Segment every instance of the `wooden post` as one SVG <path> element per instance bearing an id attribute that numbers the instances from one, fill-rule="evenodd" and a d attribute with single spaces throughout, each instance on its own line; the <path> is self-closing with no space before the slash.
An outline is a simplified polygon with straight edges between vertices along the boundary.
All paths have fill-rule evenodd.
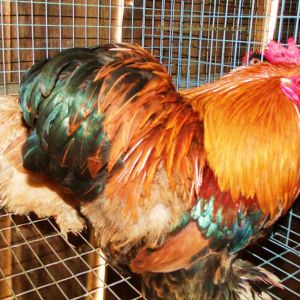
<path id="1" fill-rule="evenodd" d="M 1 235 L 4 237 L 5 241 L 3 241 L 0 237 L 0 249 L 6 249 L 1 251 L 0 252 L 0 268 L 5 277 L 8 276 L 12 275 L 12 256 L 11 249 L 8 247 L 11 246 L 11 221 L 9 216 L 6 216 L 1 218 L 1 228 L 5 228 L 7 229 L 3 230 Z M 4 299 L 4 298 L 12 296 L 12 280 L 10 277 L 9 279 L 1 280 L 0 283 L 0 299 Z"/>
<path id="2" fill-rule="evenodd" d="M 4 50 L 4 58 L 6 60 L 2 63 L 6 65 L 5 66 L 6 74 L 2 75 L 6 77 L 6 82 L 9 83 L 11 82 L 11 72 L 12 68 L 11 63 L 11 50 Z M 4 1 L 2 4 L 3 12 L 2 10 L 4 24 L 11 24 L 11 3 L 8 1 Z M 10 49 L 11 47 L 11 25 L 5 25 L 4 27 L 3 25 L 4 31 L 4 35 L 3 48 L 6 49 Z"/>
<path id="3" fill-rule="evenodd" d="M 264 32 L 262 40 L 262 47 L 263 47 L 262 51 L 263 51 L 267 44 L 273 39 L 276 26 L 279 3 L 279 1 L 277 0 L 268 0 L 266 4 L 265 15 L 266 17 L 264 21 Z"/>

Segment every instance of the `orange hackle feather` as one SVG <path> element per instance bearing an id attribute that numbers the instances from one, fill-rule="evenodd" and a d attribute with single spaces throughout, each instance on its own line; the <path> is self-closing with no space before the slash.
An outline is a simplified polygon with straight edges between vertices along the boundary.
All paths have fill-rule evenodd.
<path id="1" fill-rule="evenodd" d="M 126 208 L 135 213 L 142 195 L 148 195 L 151 191 L 151 184 L 160 165 L 164 164 L 171 187 L 175 190 L 174 179 L 179 173 L 184 183 L 186 190 L 190 190 L 192 180 L 198 180 L 205 160 L 199 156 L 204 156 L 201 143 L 203 136 L 201 124 L 197 115 L 190 106 L 183 102 L 178 95 L 166 70 L 158 61 L 146 52 L 148 61 L 142 62 L 136 57 L 123 60 L 101 69 L 94 80 L 104 80 L 98 98 L 98 108 L 99 114 L 105 112 L 104 129 L 111 144 L 108 162 L 108 170 L 113 174 L 106 186 L 105 191 L 107 197 L 123 201 Z M 147 72 L 151 72 L 151 78 L 142 89 L 129 97 L 129 91 L 136 86 L 136 82 L 127 82 L 125 77 L 130 76 L 130 69 L 138 69 Z M 126 64 L 128 72 L 122 75 L 111 85 L 111 74 Z M 95 167 L 95 162 L 93 158 L 90 172 L 95 173 L 99 168 Z M 122 165 L 113 171 L 116 165 L 121 159 Z M 192 185 L 199 186 L 199 182 Z M 140 55 L 145 55 L 144 50 Z M 198 171 L 199 175 L 195 176 Z"/>
<path id="2" fill-rule="evenodd" d="M 291 100 L 283 94 L 280 88 L 280 78 L 287 77 L 300 74 L 300 66 L 292 65 L 283 65 L 275 66 L 265 63 L 232 72 L 220 80 L 202 87 L 181 93 L 199 114 L 204 116 L 204 145 L 207 155 L 207 162 L 217 178 L 220 189 L 224 192 L 229 191 L 235 202 L 242 196 L 248 198 L 256 198 L 263 212 L 273 217 L 288 210 L 299 192 L 300 174 L 300 147 L 299 112 Z"/>
<path id="3" fill-rule="evenodd" d="M 299 74 L 299 66 L 274 66 L 263 64 L 233 72 L 220 80 L 202 87 L 177 93 L 166 70 L 147 52 L 140 48 L 130 47 L 127 58 L 102 68 L 94 80 L 104 80 L 98 98 L 98 114 L 105 113 L 104 128 L 110 142 L 110 152 L 107 166 L 111 176 L 105 189 L 106 196 L 112 199 L 118 199 L 130 210 L 135 211 L 141 198 L 151 192 L 151 185 L 159 167 L 163 164 L 168 177 L 170 188 L 175 189 L 175 181 L 180 180 L 192 200 L 201 190 L 203 169 L 207 161 L 215 176 L 222 192 L 229 192 L 234 202 L 241 198 L 257 200 L 263 212 L 273 217 L 290 207 L 299 190 L 299 148 L 300 144 L 298 124 L 299 120 L 298 113 L 292 102 L 279 90 L 280 78 Z M 129 92 L 135 88 L 136 82 L 127 82 L 131 73 L 130 68 L 152 73 L 151 78 L 142 89 L 133 94 Z M 91 158 L 90 171 L 94 176 L 103 165 L 95 158 Z M 126 64 L 127 71 L 121 75 L 111 84 L 114 72 Z M 132 51 L 140 52 L 142 57 L 130 56 Z M 115 168 L 120 160 L 122 164 Z M 291 157 L 294 163 L 290 163 Z"/>
<path id="4" fill-rule="evenodd" d="M 191 109 L 182 110 L 182 116 L 185 120 L 185 124 L 176 123 L 170 124 L 167 118 L 177 120 L 172 118 L 172 113 L 177 114 L 177 106 L 175 103 L 167 115 L 162 119 L 160 112 L 157 113 L 157 118 L 160 122 L 150 117 L 143 127 L 143 121 L 135 125 L 136 130 L 128 144 L 128 150 L 123 159 L 123 164 L 114 174 L 106 186 L 106 194 L 111 198 L 123 199 L 129 208 L 135 210 L 142 194 L 147 196 L 151 191 L 151 184 L 160 164 L 164 165 L 168 176 L 170 187 L 175 189 L 174 179 L 180 174 L 182 181 L 185 185 L 186 190 L 190 190 L 190 185 L 194 178 L 195 170 L 203 170 L 204 158 L 199 157 L 204 154 L 201 150 L 201 145 L 195 137 L 201 134 L 200 127 L 197 119 Z M 126 149 L 122 139 L 116 134 L 111 146 L 111 155 L 117 153 L 121 156 L 111 157 L 112 161 L 117 161 L 121 157 L 122 151 L 115 152 L 114 149 Z M 192 156 L 195 147 L 197 150 L 197 157 Z M 196 145 L 191 147 L 192 142 Z M 155 102 L 152 106 L 156 107 Z M 138 126 L 142 124 L 142 128 Z M 185 118 L 184 114 L 188 115 Z M 147 111 L 146 115 L 149 115 Z"/>
<path id="5" fill-rule="evenodd" d="M 105 194 L 108 198 L 121 200 L 123 206 L 135 216 L 142 197 L 151 193 L 151 185 L 159 167 L 164 165 L 169 181 L 170 187 L 175 188 L 174 180 L 180 175 L 181 179 L 187 191 L 194 195 L 194 189 L 191 190 L 191 186 L 199 188 L 202 169 L 205 161 L 203 147 L 203 128 L 197 114 L 192 110 L 191 106 L 183 102 L 178 95 L 166 70 L 150 53 L 141 47 L 128 45 L 127 49 L 114 48 L 109 51 L 121 51 L 124 58 L 100 69 L 93 81 L 102 80 L 102 85 L 97 99 L 98 113 L 105 114 L 103 126 L 106 135 L 110 143 L 110 148 L 107 168 L 111 175 L 105 189 Z M 88 168 L 92 177 L 96 176 L 99 170 L 103 167 L 101 159 L 97 154 L 100 150 L 88 159 Z M 132 94 L 138 84 L 138 80 L 130 80 L 136 70 L 151 77 L 143 87 Z M 119 161 L 123 163 L 116 167 Z M 195 179 L 198 183 L 192 183 Z"/>

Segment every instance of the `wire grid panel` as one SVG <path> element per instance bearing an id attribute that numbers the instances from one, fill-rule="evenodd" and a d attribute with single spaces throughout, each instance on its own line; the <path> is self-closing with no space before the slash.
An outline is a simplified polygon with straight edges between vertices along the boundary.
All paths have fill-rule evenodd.
<path id="1" fill-rule="evenodd" d="M 66 238 L 59 231 L 55 223 L 49 219 L 38 219 L 32 216 L 23 217 L 14 215 L 2 209 L 0 213 L 0 299 L 116 299 L 142 299 L 142 296 L 129 276 L 124 276 L 117 270 L 106 264 L 102 254 L 90 241 L 86 234 L 80 232 L 77 237 L 73 236 Z"/>
<path id="2" fill-rule="evenodd" d="M 243 255 L 244 258 L 251 261 L 256 265 L 260 265 L 280 278 L 281 282 L 284 286 L 284 290 L 277 288 L 272 288 L 268 291 L 274 299 L 300 299 L 300 216 L 300 204 L 299 198 L 293 208 L 287 216 L 277 224 L 275 229 L 269 238 L 258 242 L 257 244 L 248 248 Z"/>
<path id="3" fill-rule="evenodd" d="M 255 50 L 262 50 L 270 39 L 274 38 L 285 42 L 291 35 L 298 41 L 300 37 L 299 30 L 300 9 L 299 0 L 218 0 L 186 1 L 164 0 L 159 1 L 137 0 L 19 0 L 4 1 L 0 0 L 0 51 L 0 82 L 2 92 L 7 93 L 19 83 L 25 71 L 35 62 L 70 47 L 85 47 L 109 42 L 120 41 L 134 43 L 139 43 L 156 55 L 165 64 L 172 75 L 177 88 L 194 86 L 217 79 L 231 69 L 239 65 L 242 57 L 246 51 Z"/>
<path id="4" fill-rule="evenodd" d="M 276 287 L 269 288 L 268 293 L 275 299 L 289 300 L 300 299 L 300 257 L 293 251 L 282 244 L 278 244 L 277 241 L 272 239 L 265 239 L 259 242 L 254 246 L 248 247 L 247 251 L 242 255 L 244 259 L 262 267 L 279 277 L 285 289 L 276 288 Z M 298 238 L 298 245 L 296 249 L 299 251 L 299 235 Z"/>
<path id="5" fill-rule="evenodd" d="M 67 238 L 60 233 L 54 221 L 50 219 L 38 219 L 33 216 L 16 216 L 2 209 L 0 213 L 0 299 L 104 299 L 108 300 L 115 299 L 144 299 L 139 291 L 140 287 L 137 281 L 128 276 L 124 276 L 116 269 L 106 264 L 101 252 L 93 244 L 86 233 L 81 233 L 76 237 L 72 235 Z M 299 298 L 300 280 L 300 257 L 295 251 L 271 238 L 260 241 L 241 254 L 243 258 L 263 267 L 270 271 L 280 278 L 286 289 L 272 288 L 268 291 L 274 299 L 290 300 Z M 299 226 L 296 233 L 291 233 L 290 240 L 294 242 L 296 251 L 300 250 Z M 106 276 L 102 271 L 106 267 Z"/>

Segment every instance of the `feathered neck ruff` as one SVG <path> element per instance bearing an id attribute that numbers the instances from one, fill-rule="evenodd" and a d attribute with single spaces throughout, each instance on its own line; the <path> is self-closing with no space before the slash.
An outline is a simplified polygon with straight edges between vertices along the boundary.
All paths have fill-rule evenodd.
<path id="1" fill-rule="evenodd" d="M 208 164 L 217 177 L 220 188 L 224 191 L 230 191 L 233 198 L 238 199 L 239 195 L 252 198 L 256 197 L 262 210 L 266 213 L 270 213 L 272 217 L 289 209 L 299 191 L 300 173 L 300 144 L 299 111 L 290 99 L 284 95 L 280 88 L 280 78 L 300 75 L 300 66 L 294 65 L 279 65 L 275 66 L 268 63 L 262 63 L 252 67 L 240 68 L 225 76 L 221 80 L 180 93 L 192 106 L 194 110 L 198 112 L 204 123 L 204 147 L 206 151 Z"/>

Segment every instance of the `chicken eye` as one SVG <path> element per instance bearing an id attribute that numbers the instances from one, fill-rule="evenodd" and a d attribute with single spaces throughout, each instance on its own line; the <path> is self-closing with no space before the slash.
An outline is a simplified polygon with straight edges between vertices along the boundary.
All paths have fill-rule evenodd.
<path id="1" fill-rule="evenodd" d="M 260 60 L 258 58 L 254 58 L 250 60 L 250 65 L 254 65 L 260 63 Z"/>

